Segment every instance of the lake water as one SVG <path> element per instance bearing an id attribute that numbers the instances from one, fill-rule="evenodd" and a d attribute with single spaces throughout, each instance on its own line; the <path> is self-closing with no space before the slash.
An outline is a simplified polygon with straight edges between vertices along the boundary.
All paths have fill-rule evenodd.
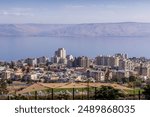
<path id="1" fill-rule="evenodd" d="M 150 59 L 150 38 L 142 38 L 138 37 L 133 38 L 125 37 L 116 37 L 110 38 L 112 37 L 91 38 L 65 37 L 0 37 L 0 60 L 4 60 L 8 61 L 12 60 L 16 60 L 29 57 L 36 57 L 45 56 L 49 57 L 53 56 L 55 50 L 56 50 L 61 47 L 63 47 L 67 50 L 67 54 L 71 54 L 74 56 L 79 56 L 83 55 L 91 57 L 95 57 L 95 56 L 103 54 L 104 55 L 112 55 L 116 53 L 127 53 L 130 57 L 134 56 L 138 57 L 142 56 L 149 57 Z"/>

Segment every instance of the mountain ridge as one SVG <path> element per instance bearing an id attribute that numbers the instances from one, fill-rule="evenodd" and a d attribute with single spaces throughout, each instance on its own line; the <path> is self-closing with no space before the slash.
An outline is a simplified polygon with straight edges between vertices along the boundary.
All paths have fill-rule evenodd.
<path id="1" fill-rule="evenodd" d="M 0 36 L 41 36 L 64 36 L 83 37 L 117 37 L 115 36 L 122 37 L 135 37 L 146 36 L 150 36 L 150 23 L 146 23 L 130 22 L 120 22 L 116 23 L 96 23 L 70 24 L 29 24 L 0 24 Z"/>

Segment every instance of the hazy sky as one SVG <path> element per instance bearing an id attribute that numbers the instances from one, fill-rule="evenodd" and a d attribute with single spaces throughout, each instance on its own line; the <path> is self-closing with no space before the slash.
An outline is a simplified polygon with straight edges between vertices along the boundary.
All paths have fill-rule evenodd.
<path id="1" fill-rule="evenodd" d="M 0 23 L 51 23 L 49 24 L 58 23 L 67 23 L 65 24 L 72 23 L 90 23 L 111 22 L 150 22 L 150 0 L 0 0 Z"/>

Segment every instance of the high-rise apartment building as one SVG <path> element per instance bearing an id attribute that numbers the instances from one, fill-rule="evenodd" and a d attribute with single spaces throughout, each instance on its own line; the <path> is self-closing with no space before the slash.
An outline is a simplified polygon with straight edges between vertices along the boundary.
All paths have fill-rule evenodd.
<path id="1" fill-rule="evenodd" d="M 97 65 L 109 66 L 114 67 L 116 63 L 115 57 L 111 56 L 99 56 L 97 57 L 96 57 L 95 61 Z"/>
<path id="2" fill-rule="evenodd" d="M 55 54 L 54 57 L 51 58 L 51 62 L 54 63 L 67 64 L 66 51 L 64 48 L 59 48 L 56 52 L 55 50 Z"/>
<path id="3" fill-rule="evenodd" d="M 55 56 L 62 58 L 66 58 L 66 50 L 64 48 L 60 48 L 56 51 L 55 52 Z"/>
<path id="4" fill-rule="evenodd" d="M 88 57 L 83 56 L 81 57 L 75 58 L 74 63 L 74 65 L 72 66 L 77 67 L 89 67 L 90 65 L 90 61 Z"/>

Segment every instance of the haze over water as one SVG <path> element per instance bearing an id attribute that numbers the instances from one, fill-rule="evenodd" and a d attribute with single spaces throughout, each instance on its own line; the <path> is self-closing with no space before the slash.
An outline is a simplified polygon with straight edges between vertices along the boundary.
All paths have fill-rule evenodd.
<path id="1" fill-rule="evenodd" d="M 54 55 L 55 50 L 56 50 L 61 47 L 63 47 L 67 50 L 67 54 L 71 54 L 74 56 L 82 56 L 95 57 L 98 55 L 112 55 L 116 53 L 126 53 L 131 57 L 135 56 L 138 57 L 144 56 L 150 58 L 150 54 L 149 52 L 150 48 L 149 43 L 150 43 L 150 39 L 145 37 L 144 38 L 140 37 L 112 37 L 91 38 L 83 37 L 82 38 L 76 37 L 0 37 L 0 60 L 7 61 L 22 59 L 24 59 L 30 57 L 36 57 L 45 56 L 50 57 Z"/>

